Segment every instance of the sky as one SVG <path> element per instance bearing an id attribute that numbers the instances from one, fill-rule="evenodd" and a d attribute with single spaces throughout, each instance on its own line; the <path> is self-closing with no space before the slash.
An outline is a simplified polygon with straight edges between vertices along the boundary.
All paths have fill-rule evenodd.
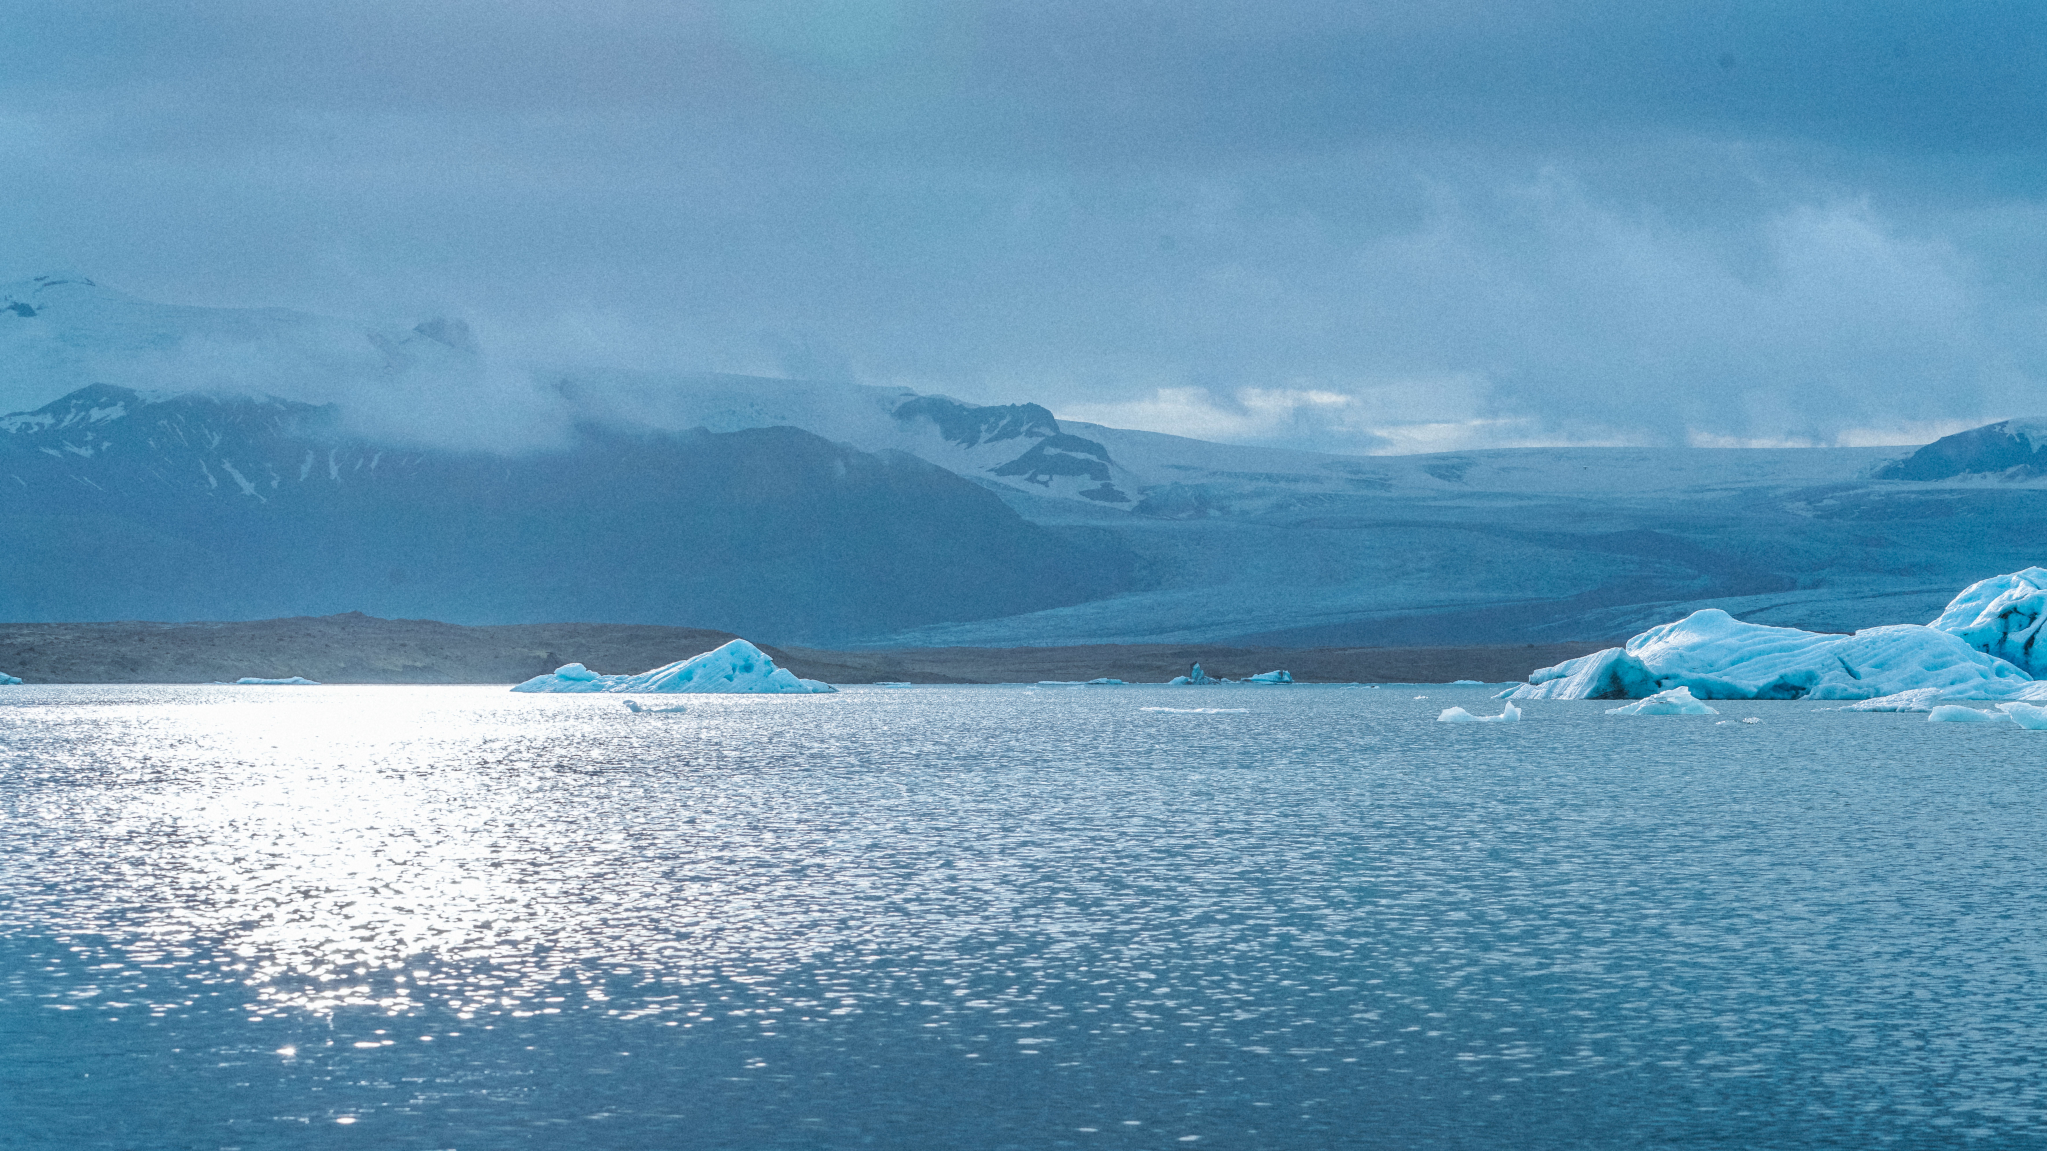
<path id="1" fill-rule="evenodd" d="M 1976 423 L 2047 412 L 2047 13 L 2038 2 L 1407 3 L 846 0 L 126 3 L 0 2 L 0 280 L 70 269 L 155 301 L 295 308 L 385 324 L 462 316 L 510 376 L 574 365 L 741 372 L 900 385 L 981 402 L 1040 402 L 1062 417 L 1238 442 L 1369 453 L 1562 443 L 1814 445 L 1921 442 Z"/>

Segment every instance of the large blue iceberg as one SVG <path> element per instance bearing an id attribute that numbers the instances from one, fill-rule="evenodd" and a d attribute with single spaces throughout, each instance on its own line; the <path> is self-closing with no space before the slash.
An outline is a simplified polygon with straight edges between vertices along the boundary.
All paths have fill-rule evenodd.
<path id="1" fill-rule="evenodd" d="M 2047 684 L 2033 678 L 2047 668 L 2047 650 L 2036 643 L 2047 615 L 2047 569 L 2035 567 L 1970 584 L 1931 624 L 1874 627 L 1845 636 L 1741 622 L 1720 609 L 1706 609 L 1639 634 L 1625 644 L 1533 672 L 1528 683 L 1503 694 L 1516 699 L 1642 699 L 1681 687 L 1698 699 L 1817 699 L 1859 701 L 1858 709 L 1923 711 L 1945 700 L 2047 700 Z"/>
<path id="2" fill-rule="evenodd" d="M 799 678 L 786 669 L 778 668 L 770 656 L 745 639 L 735 639 L 716 649 L 636 675 L 600 675 L 575 662 L 512 687 L 512 691 L 547 693 L 765 693 L 776 694 L 831 693 L 837 689 L 818 681 Z"/>
<path id="3" fill-rule="evenodd" d="M 1955 635 L 1976 649 L 2005 660 L 2035 677 L 2047 671 L 2047 645 L 2039 642 L 2043 623 L 2047 623 L 2047 569 L 2032 566 L 2019 572 L 1989 578 L 1968 586 L 1929 626 Z"/>

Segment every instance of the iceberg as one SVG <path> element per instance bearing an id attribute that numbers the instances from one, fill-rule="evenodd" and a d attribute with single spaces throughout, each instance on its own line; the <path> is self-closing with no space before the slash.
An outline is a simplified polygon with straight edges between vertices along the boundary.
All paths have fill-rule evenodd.
<path id="1" fill-rule="evenodd" d="M 24 681 L 20 678 L 0 673 L 0 686 L 11 685 L 21 685 Z"/>
<path id="2" fill-rule="evenodd" d="M 624 701 L 624 706 L 631 712 L 637 714 L 677 714 L 684 713 L 688 710 L 686 705 L 652 706 L 644 705 L 635 700 L 628 699 Z"/>
<path id="3" fill-rule="evenodd" d="M 1200 664 L 1196 662 L 1192 666 L 1188 675 L 1176 677 L 1169 681 L 1168 685 L 1202 685 L 1213 684 L 1219 681 L 1207 675 Z"/>
<path id="4" fill-rule="evenodd" d="M 1258 684 L 1292 684 L 1293 680 L 1290 671 L 1284 670 L 1275 670 L 1250 676 L 1243 682 Z"/>
<path id="5" fill-rule="evenodd" d="M 1942 688 L 1917 688 L 1853 703 L 1841 709 L 1848 711 L 1926 712 L 1941 704 L 1968 701 L 2009 701 L 2026 702 L 2047 701 L 2047 681 L 2024 681 L 2015 683 L 1999 680 L 1979 684 Z"/>
<path id="6" fill-rule="evenodd" d="M 2005 702 L 1997 705 L 1998 709 L 2023 728 L 2030 730 L 2047 730 L 2047 707 L 2021 702 Z"/>
<path id="7" fill-rule="evenodd" d="M 779 668 L 767 654 L 745 639 L 735 639 L 713 650 L 636 675 L 599 675 L 579 664 L 570 664 L 512 687 L 515 692 L 558 693 L 755 693 L 776 694 L 829 693 L 837 690 L 822 682 L 799 678 L 786 669 Z"/>
<path id="8" fill-rule="evenodd" d="M 1718 715 L 1718 711 L 1693 697 L 1687 687 L 1679 686 L 1653 695 L 1636 702 L 1607 710 L 1606 714 L 1631 716 L 1646 715 Z"/>
<path id="9" fill-rule="evenodd" d="M 1933 708 L 1928 716 L 1928 722 L 1948 722 L 1971 723 L 2002 722 L 2008 717 L 1997 712 L 1986 711 L 1959 705 L 1941 705 Z"/>
<path id="10" fill-rule="evenodd" d="M 2038 644 L 2043 623 L 2047 621 L 2047 569 L 2032 567 L 2023 570 L 1978 581 L 1956 596 L 1929 626 L 1957 636 L 1974 649 L 2008 661 L 2034 677 L 2047 671 L 2047 645 Z"/>
<path id="11" fill-rule="evenodd" d="M 1847 636 L 1740 622 L 1721 609 L 1705 609 L 1637 635 L 1620 648 L 1612 648 L 1537 671 L 1509 699 L 1642 699 L 1680 686 L 1702 699 L 1794 699 L 1865 700 L 1915 689 L 1938 688 L 1956 692 L 2014 693 L 2031 681 L 2030 675 L 2000 658 L 1975 649 L 1952 633 L 1922 624 L 1872 627 Z"/>
<path id="12" fill-rule="evenodd" d="M 320 686 L 318 682 L 295 676 L 287 679 L 246 677 L 236 680 L 235 685 Z"/>
<path id="13" fill-rule="evenodd" d="M 1509 702 L 1504 705 L 1504 713 L 1494 716 L 1481 716 L 1472 714 L 1462 707 L 1453 707 L 1443 710 L 1438 717 L 1438 722 L 1459 723 L 1495 723 L 1520 721 L 1522 713 L 1513 703 Z"/>

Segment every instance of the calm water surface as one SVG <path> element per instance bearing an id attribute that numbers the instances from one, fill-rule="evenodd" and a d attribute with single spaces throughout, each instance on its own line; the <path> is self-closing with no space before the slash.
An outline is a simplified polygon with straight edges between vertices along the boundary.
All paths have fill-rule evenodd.
<path id="1" fill-rule="evenodd" d="M 1316 1148 L 2047 1146 L 2046 734 L 1784 703 L 1722 704 L 1723 718 L 1607 718 L 1597 703 L 1530 702 L 1520 725 L 1437 725 L 1441 706 L 1496 710 L 1476 688 L 859 688 L 831 697 L 694 697 L 685 715 L 630 715 L 616 698 L 511 695 L 500 688 L 23 688 L 0 692 L 0 1145 L 9 1148 Z"/>

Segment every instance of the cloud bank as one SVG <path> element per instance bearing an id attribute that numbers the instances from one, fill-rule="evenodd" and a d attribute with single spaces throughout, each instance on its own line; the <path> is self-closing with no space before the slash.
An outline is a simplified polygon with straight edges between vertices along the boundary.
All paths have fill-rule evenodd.
<path id="1" fill-rule="evenodd" d="M 561 363 L 788 374 L 917 387 L 987 401 L 1037 400 L 1064 416 L 1214 438 L 1355 452 L 1537 443 L 1906 443 L 1940 429 L 2047 410 L 2047 24 L 2036 5 L 1716 3 L 1669 11 L 1616 4 L 921 3 L 910 0 L 734 0 L 730 3 L 454 3 L 21 6 L 0 49 L 0 280 L 73 266 L 142 296 L 178 302 L 291 307 L 406 327 L 431 314 L 467 315 L 501 366 L 470 390 L 512 396 Z"/>

